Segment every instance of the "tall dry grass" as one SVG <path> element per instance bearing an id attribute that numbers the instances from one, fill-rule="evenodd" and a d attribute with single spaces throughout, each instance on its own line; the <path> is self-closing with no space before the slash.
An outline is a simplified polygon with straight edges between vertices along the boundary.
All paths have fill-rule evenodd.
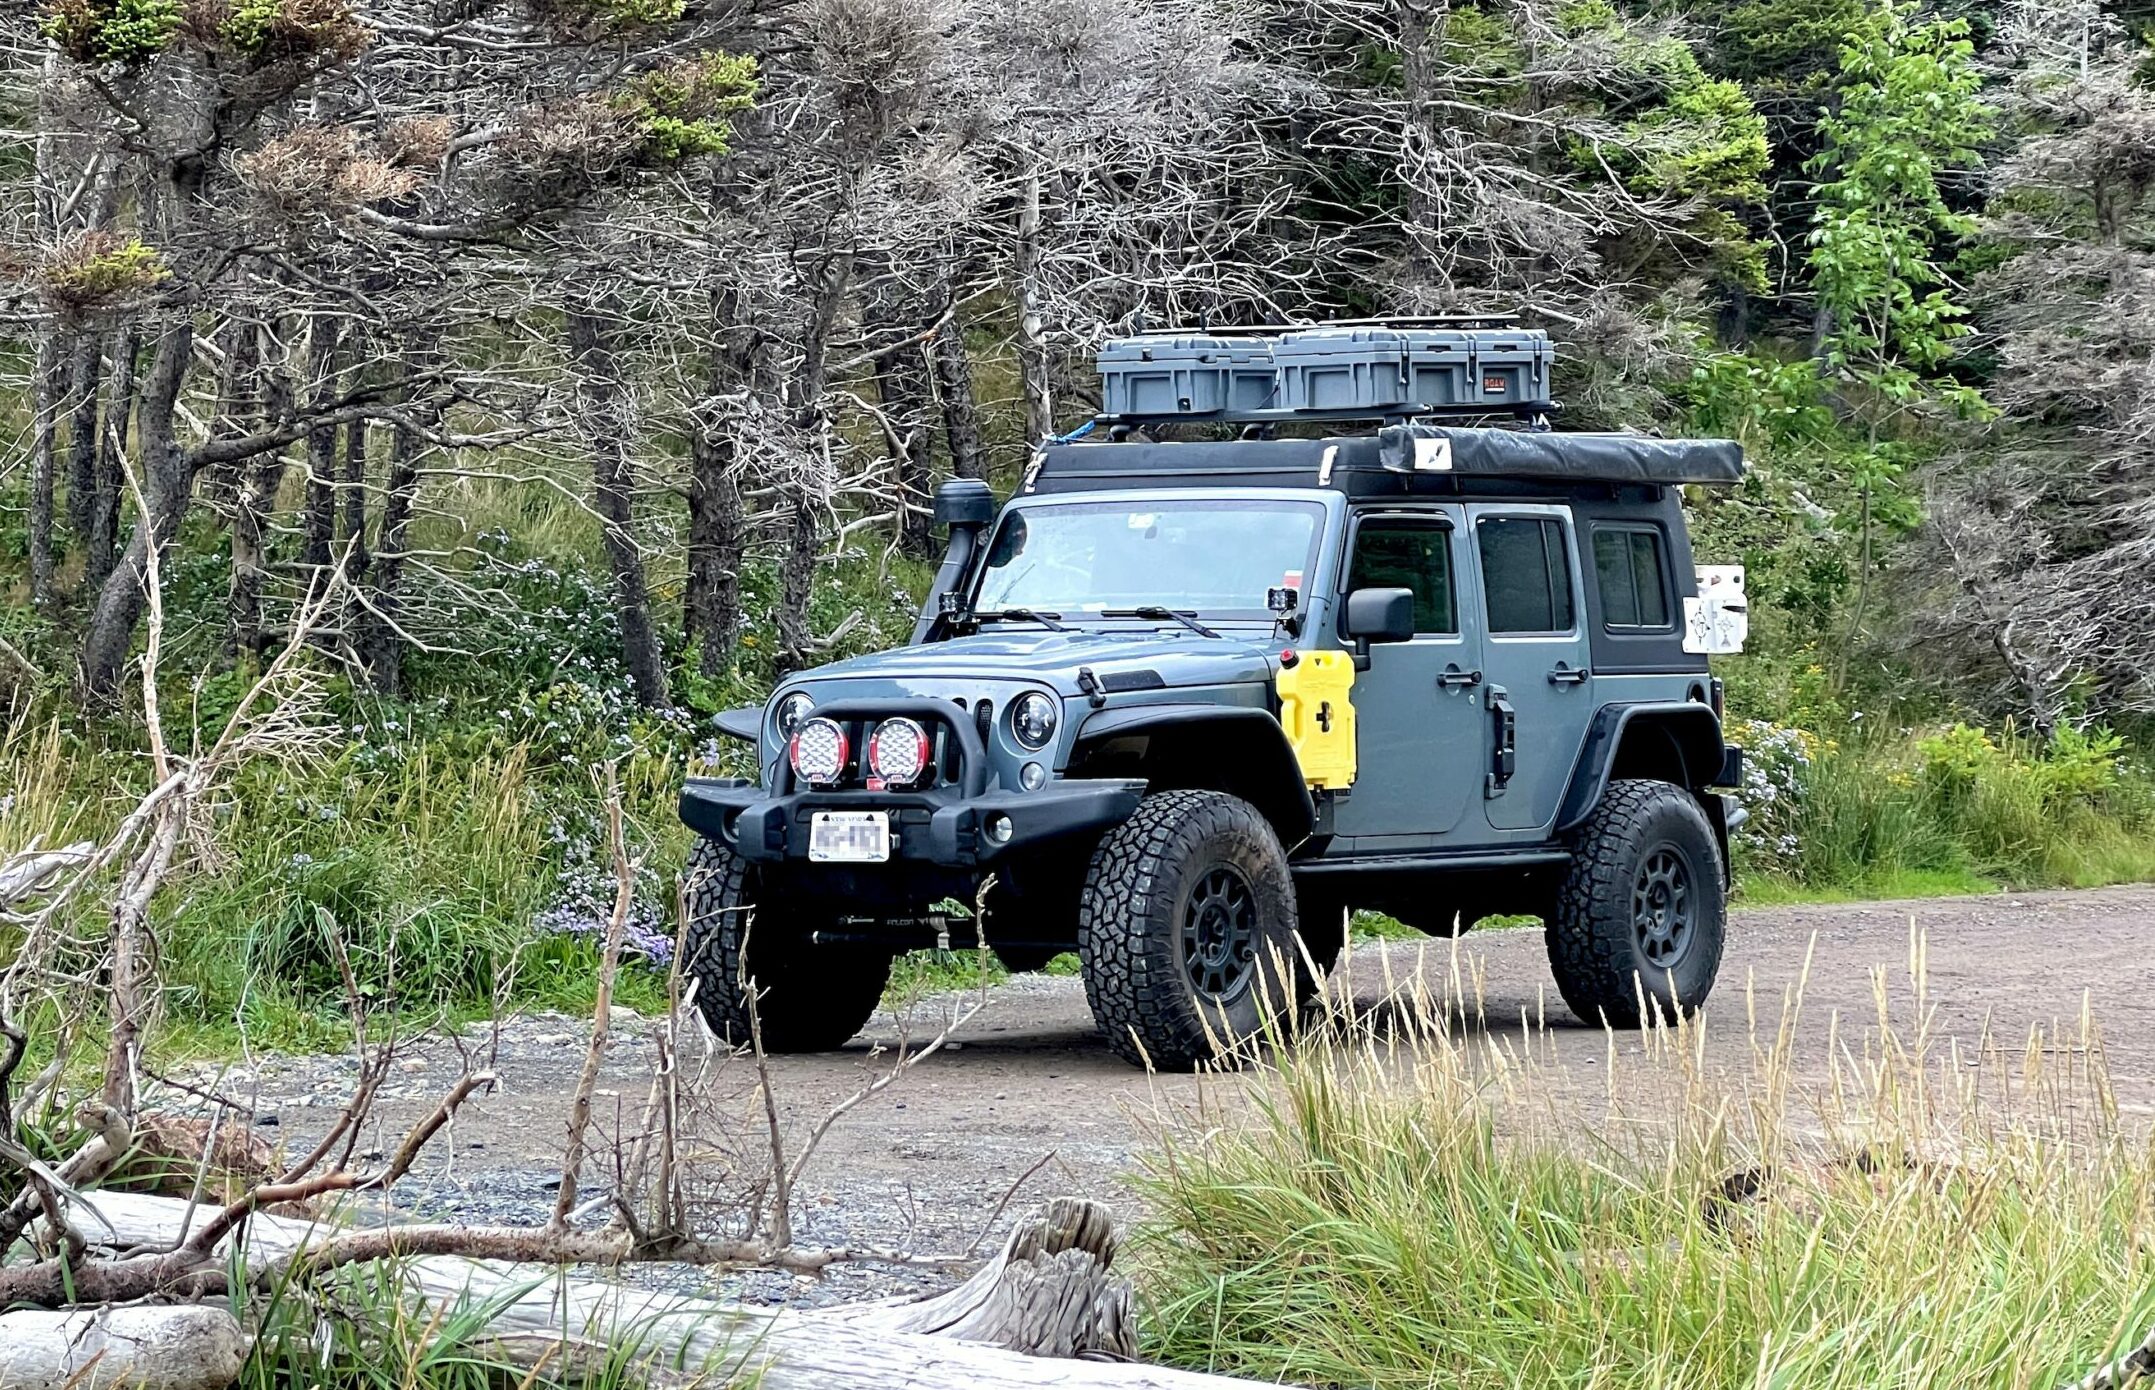
<path id="1" fill-rule="evenodd" d="M 1959 1041 L 1938 1032 L 1920 937 L 1912 934 L 1905 977 L 1876 980 L 1877 1016 L 1863 1023 L 1806 1017 L 1800 986 L 1780 1000 L 1750 1000 L 1736 1063 L 1695 1024 L 1646 1034 L 1643 1049 L 1614 1037 L 1592 1066 L 1564 1067 L 1537 1021 L 1502 1031 L 1474 1021 L 1476 985 L 1458 966 L 1440 990 L 1405 984 L 1373 1011 L 1334 1005 L 1324 1022 L 1174 1120 L 1140 1181 L 1151 1212 L 1139 1241 L 1154 1352 L 1171 1361 L 1302 1384 L 1392 1387 L 1817 1387 L 2049 1387 L 2077 1378 L 2142 1337 L 2155 1319 L 2155 1155 L 2120 1114 L 2092 1013 L 2056 1031 Z"/>

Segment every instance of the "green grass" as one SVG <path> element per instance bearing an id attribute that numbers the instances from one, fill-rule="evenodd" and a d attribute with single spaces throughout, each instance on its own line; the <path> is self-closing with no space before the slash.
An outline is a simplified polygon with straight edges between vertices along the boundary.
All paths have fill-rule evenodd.
<path id="1" fill-rule="evenodd" d="M 1231 1087 L 1247 1104 L 1206 1107 L 1166 1135 L 1138 1183 L 1151 1213 L 1136 1244 L 1151 1352 L 1176 1364 L 1295 1384 L 1474 1390 L 1545 1386 L 1625 1390 L 1871 1390 L 1875 1387 L 2049 1387 L 2079 1376 L 2155 1324 L 2155 1152 L 2115 1130 L 2097 1035 L 1979 1056 L 1945 1053 L 1924 1040 L 1920 996 L 1909 1027 L 1848 1036 L 1827 1085 L 1797 1086 L 1789 1061 L 1800 1018 L 1756 1038 L 1751 1069 L 1731 1079 L 1693 1065 L 1695 1038 L 1660 1034 L 1641 1058 L 1571 1114 L 1558 1111 L 1527 1047 L 1495 1070 L 1451 1037 L 1437 1008 L 1378 1038 L 1348 1018 Z"/>
<path id="2" fill-rule="evenodd" d="M 1748 898 L 1757 902 L 1920 896 L 2048 887 L 2083 887 L 2155 879 L 2155 780 L 2121 739 L 2096 731 L 2061 730 L 2045 741 L 2009 730 L 1995 736 L 1958 723 L 1946 728 L 1864 739 L 1846 748 L 1804 735 L 1812 751 L 1803 762 L 1767 773 L 1778 794 L 1755 800 L 1756 821 L 1742 834 L 1737 868 Z"/>
<path id="3" fill-rule="evenodd" d="M 644 1346 L 634 1334 L 598 1350 L 574 1328 L 554 1346 L 531 1334 L 506 1341 L 488 1330 L 491 1320 L 554 1276 L 541 1275 L 493 1294 L 438 1308 L 417 1308 L 401 1271 L 392 1264 L 357 1266 L 332 1275 L 319 1290 L 288 1287 L 234 1301 L 233 1313 L 257 1333 L 235 1390 L 573 1390 L 630 1390 L 650 1383 L 653 1375 L 688 1377 L 669 1361 L 655 1336 Z M 715 1390 L 734 1383 L 721 1371 L 707 1382 Z"/>
<path id="4" fill-rule="evenodd" d="M 2006 891 L 2007 884 L 1964 870 L 1898 870 L 1863 874 L 1854 883 L 1815 885 L 1772 873 L 1746 875 L 1738 879 L 1732 899 L 1738 906 L 1767 906 L 1841 903 L 1977 895 Z"/>

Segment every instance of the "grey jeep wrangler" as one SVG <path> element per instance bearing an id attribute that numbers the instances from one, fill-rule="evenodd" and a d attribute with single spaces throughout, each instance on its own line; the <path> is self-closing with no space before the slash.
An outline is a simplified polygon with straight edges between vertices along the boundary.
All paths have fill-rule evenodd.
<path id="1" fill-rule="evenodd" d="M 1704 655 L 1741 601 L 1699 594 L 1678 489 L 1742 476 L 1736 444 L 1550 430 L 1547 338 L 1503 321 L 1419 320 L 1284 329 L 1139 335 L 1102 350 L 1103 414 L 1038 451 L 1007 504 L 974 480 L 945 483 L 934 502 L 950 544 L 908 646 L 802 672 L 720 726 L 758 749 L 758 780 L 690 779 L 679 812 L 700 837 L 688 874 L 687 960 L 706 1019 L 723 1039 L 772 1051 L 829 1050 L 852 1037 L 874 1011 L 898 951 L 984 942 L 1017 971 L 1073 950 L 1109 1047 L 1136 1063 L 1184 1069 L 1217 1058 L 1311 998 L 1343 946 L 1349 910 L 1374 909 L 1441 937 L 1493 914 L 1538 914 L 1560 994 L 1582 1020 L 1626 1028 L 1702 1005 L 1722 957 L 1728 854 L 1741 752 L 1723 739 L 1720 691 Z"/>

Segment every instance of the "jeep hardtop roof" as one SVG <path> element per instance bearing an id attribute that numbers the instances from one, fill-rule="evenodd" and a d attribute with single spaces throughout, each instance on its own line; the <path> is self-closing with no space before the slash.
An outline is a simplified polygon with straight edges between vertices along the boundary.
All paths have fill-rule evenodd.
<path id="1" fill-rule="evenodd" d="M 1158 441 L 1132 437 L 1051 442 L 1039 450 L 1020 495 L 1034 495 L 1140 487 L 1310 487 L 1336 489 L 1352 497 L 1446 496 L 1469 491 L 1535 491 L 1586 484 L 1633 485 L 1724 484 L 1741 480 L 1744 468 L 1742 446 L 1728 440 L 1670 440 L 1630 434 L 1442 426 L 1416 423 L 1386 426 L 1372 434 L 1303 439 L 1246 438 L 1208 441 Z"/>

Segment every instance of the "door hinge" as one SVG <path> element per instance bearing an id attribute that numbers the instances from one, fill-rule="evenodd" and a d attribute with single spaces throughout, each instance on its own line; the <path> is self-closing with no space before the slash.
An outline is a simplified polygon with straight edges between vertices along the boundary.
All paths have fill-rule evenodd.
<path id="1" fill-rule="evenodd" d="M 1508 697 L 1508 690 L 1500 686 L 1490 686 L 1486 694 L 1486 704 L 1492 716 L 1493 749 L 1492 764 L 1485 783 L 1485 798 L 1493 799 L 1503 794 L 1516 769 L 1517 728 L 1516 711 Z"/>

